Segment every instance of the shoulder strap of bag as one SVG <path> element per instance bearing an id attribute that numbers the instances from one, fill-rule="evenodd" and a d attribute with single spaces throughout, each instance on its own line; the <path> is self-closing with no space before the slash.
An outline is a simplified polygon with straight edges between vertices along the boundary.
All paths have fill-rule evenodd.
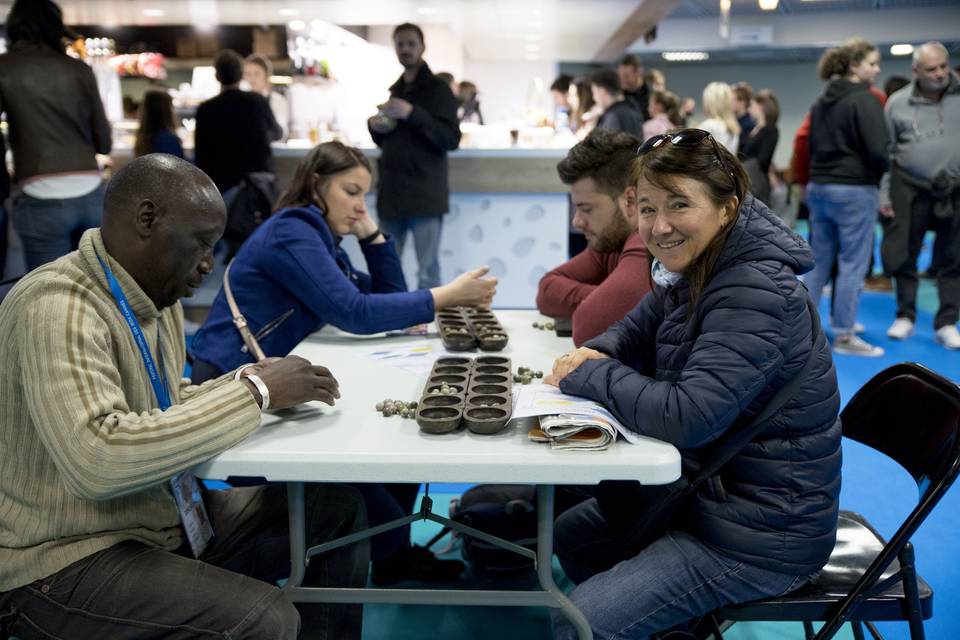
<path id="1" fill-rule="evenodd" d="M 792 398 L 806 379 L 813 366 L 817 353 L 817 343 L 821 330 L 818 312 L 807 296 L 807 306 L 812 322 L 812 348 L 800 372 L 777 392 L 757 415 L 745 426 L 730 433 L 720 439 L 707 456 L 701 469 L 690 483 L 688 490 L 692 491 L 703 482 L 713 476 L 748 444 L 760 431 L 768 420 Z"/>
<path id="2" fill-rule="evenodd" d="M 233 296 L 229 280 L 229 274 L 232 264 L 232 260 L 228 265 L 224 273 L 223 280 L 224 291 L 233 319 L 234 323 L 241 335 L 243 341 L 252 355 L 259 361 L 264 360 L 266 356 L 262 350 L 253 334 L 249 329 L 246 319 L 242 314 Z"/>

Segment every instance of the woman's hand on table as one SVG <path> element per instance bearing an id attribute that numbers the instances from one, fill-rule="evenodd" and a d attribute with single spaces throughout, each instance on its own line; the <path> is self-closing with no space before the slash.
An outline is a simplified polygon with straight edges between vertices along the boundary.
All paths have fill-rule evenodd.
<path id="1" fill-rule="evenodd" d="M 447 284 L 430 289 L 434 299 L 434 307 L 438 310 L 453 306 L 489 307 L 495 294 L 498 281 L 495 277 L 485 277 L 489 270 L 489 267 L 484 266 L 462 274 Z"/>
<path id="2" fill-rule="evenodd" d="M 588 360 L 609 358 L 608 355 L 590 348 L 581 347 L 560 357 L 555 360 L 552 372 L 544 378 L 544 383 L 559 386 L 560 382 L 584 362 Z"/>

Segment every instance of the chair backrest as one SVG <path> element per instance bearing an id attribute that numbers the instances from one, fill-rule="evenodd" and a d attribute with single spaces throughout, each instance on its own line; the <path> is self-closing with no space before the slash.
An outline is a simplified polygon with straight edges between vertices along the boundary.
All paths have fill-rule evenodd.
<path id="1" fill-rule="evenodd" d="M 888 368 L 876 375 L 861 388 L 841 413 L 843 435 L 878 450 L 896 461 L 912 475 L 920 491 L 920 500 L 925 501 L 935 489 L 944 493 L 960 471 L 960 386 L 953 382 L 916 363 L 901 363 Z"/>

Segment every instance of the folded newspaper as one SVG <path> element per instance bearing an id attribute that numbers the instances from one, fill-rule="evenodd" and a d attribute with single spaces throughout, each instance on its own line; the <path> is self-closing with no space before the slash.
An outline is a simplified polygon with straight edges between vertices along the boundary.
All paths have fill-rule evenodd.
<path id="1" fill-rule="evenodd" d="M 617 431 L 604 419 L 567 414 L 539 416 L 539 427 L 533 427 L 528 434 L 529 439 L 536 442 L 547 442 L 555 449 L 604 450 L 612 446 L 617 436 Z"/>
<path id="2" fill-rule="evenodd" d="M 522 385 L 514 403 L 513 418 L 539 416 L 539 427 L 533 427 L 528 434 L 531 441 L 548 442 L 554 449 L 605 450 L 612 446 L 620 434 L 630 443 L 635 443 L 640 437 L 622 426 L 610 412 L 594 401 L 564 394 L 555 387 L 544 384 Z"/>

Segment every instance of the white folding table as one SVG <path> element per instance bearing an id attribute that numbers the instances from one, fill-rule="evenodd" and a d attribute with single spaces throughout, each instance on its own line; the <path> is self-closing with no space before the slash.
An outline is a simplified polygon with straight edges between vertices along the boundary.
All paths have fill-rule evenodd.
<path id="1" fill-rule="evenodd" d="M 195 469 L 199 477 L 222 480 L 230 476 L 262 476 L 269 481 L 288 483 L 292 576 L 285 587 L 293 601 L 309 602 L 535 606 L 560 607 L 576 626 L 582 639 L 593 638 L 585 619 L 556 586 L 551 573 L 554 485 L 596 484 L 602 480 L 636 480 L 646 484 L 666 484 L 680 477 L 680 455 L 673 446 L 647 437 L 633 446 L 620 441 L 604 452 L 554 451 L 547 445 L 527 440 L 528 425 L 511 423 L 500 434 L 483 436 L 463 430 L 441 435 L 422 434 L 414 420 L 383 416 L 374 409 L 380 399 L 418 400 L 427 375 L 370 355 L 378 350 L 399 350 L 424 341 L 414 337 L 355 336 L 327 330 L 305 340 L 293 353 L 328 367 L 340 383 L 341 397 L 333 408 L 316 402 L 297 415 L 282 418 L 265 413 L 262 427 L 248 439 Z M 310 556 L 356 540 L 358 535 L 308 550 L 305 545 L 303 484 L 323 482 L 361 483 L 366 482 L 399 483 L 442 482 L 502 484 L 524 483 L 537 485 L 538 545 L 534 559 L 542 591 L 306 588 L 300 585 Z M 509 345 L 500 354 L 511 358 L 514 370 L 521 365 L 549 372 L 555 358 L 573 348 L 572 341 L 532 327 L 532 322 L 547 320 L 533 311 L 495 311 L 509 336 Z M 437 352 L 422 356 L 431 361 L 444 352 L 438 336 L 431 334 Z M 427 508 L 407 521 L 424 517 L 444 523 Z M 384 530 L 384 525 L 360 535 L 365 538 Z M 514 550 L 533 557 L 533 552 L 519 547 Z"/>

